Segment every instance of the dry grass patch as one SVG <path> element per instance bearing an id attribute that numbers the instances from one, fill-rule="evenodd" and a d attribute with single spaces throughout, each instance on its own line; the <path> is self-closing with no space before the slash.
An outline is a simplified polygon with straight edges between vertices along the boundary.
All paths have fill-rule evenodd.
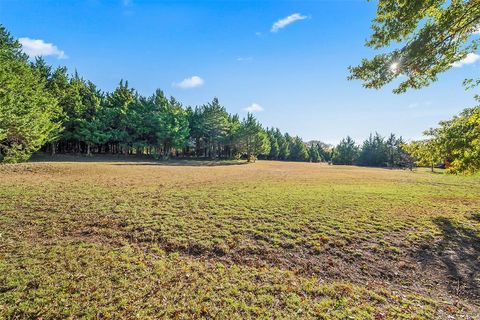
<path id="1" fill-rule="evenodd" d="M 480 179 L 417 172 L 311 164 L 260 161 L 254 164 L 191 162 L 160 163 L 150 162 L 124 162 L 32 163 L 0 167 L 0 256 L 2 260 L 0 276 L 0 315 L 21 318 L 36 316 L 45 318 L 90 316 L 113 317 L 229 317 L 303 317 L 387 319 L 396 318 L 446 318 L 448 314 L 469 317 L 478 312 L 479 296 Z M 161 263 L 163 272 L 156 272 L 156 263 Z M 176 281 L 175 285 L 168 285 L 170 277 Z"/>

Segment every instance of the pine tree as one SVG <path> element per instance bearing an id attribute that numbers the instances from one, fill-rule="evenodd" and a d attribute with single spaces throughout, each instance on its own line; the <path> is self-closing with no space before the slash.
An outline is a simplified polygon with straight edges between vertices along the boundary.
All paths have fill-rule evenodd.
<path id="1" fill-rule="evenodd" d="M 277 160 L 279 157 L 280 151 L 280 147 L 278 142 L 277 135 L 274 129 L 273 128 L 271 129 L 267 129 L 267 133 L 269 138 L 271 148 L 269 153 L 268 158 L 272 160 Z"/>
<path id="2" fill-rule="evenodd" d="M 332 160 L 333 164 L 348 165 L 352 165 L 357 161 L 359 149 L 356 145 L 354 140 L 348 136 L 344 139 L 342 139 L 340 143 L 334 148 L 332 156 Z"/>
<path id="3" fill-rule="evenodd" d="M 317 163 L 321 161 L 321 158 L 318 149 L 316 145 L 311 145 L 308 152 L 309 157 L 309 161 L 312 162 Z"/>
<path id="4" fill-rule="evenodd" d="M 15 162 L 28 160 L 31 154 L 39 149 L 46 143 L 54 139 L 61 129 L 61 125 L 54 120 L 60 111 L 54 97 L 47 92 L 44 79 L 27 63 L 27 57 L 20 50 L 20 44 L 11 37 L 4 27 L 0 25 L 0 162 Z"/>
<path id="5" fill-rule="evenodd" d="M 291 160 L 298 161 L 308 161 L 309 157 L 308 154 L 308 150 L 306 145 L 298 136 L 294 138 L 293 138 L 290 145 L 290 155 L 289 159 Z"/>
<path id="6" fill-rule="evenodd" d="M 242 124 L 239 133 L 240 150 L 246 154 L 247 160 L 248 162 L 255 161 L 260 154 L 268 154 L 270 150 L 270 144 L 267 133 L 265 131 L 254 117 L 250 112 L 242 122 Z"/>

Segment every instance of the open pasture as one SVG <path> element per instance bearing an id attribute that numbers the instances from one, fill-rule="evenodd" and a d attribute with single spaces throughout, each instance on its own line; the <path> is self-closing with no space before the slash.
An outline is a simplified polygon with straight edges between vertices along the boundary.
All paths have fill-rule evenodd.
<path id="1" fill-rule="evenodd" d="M 424 170 L 408 171 L 303 163 L 259 161 L 255 163 L 178 161 L 173 162 L 41 162 L 0 166 L 0 318 L 38 318 L 47 319 L 70 318 L 216 318 L 220 319 L 271 318 L 372 319 L 446 319 L 450 316 L 467 319 L 478 317 L 480 298 L 480 178 L 432 174 Z"/>

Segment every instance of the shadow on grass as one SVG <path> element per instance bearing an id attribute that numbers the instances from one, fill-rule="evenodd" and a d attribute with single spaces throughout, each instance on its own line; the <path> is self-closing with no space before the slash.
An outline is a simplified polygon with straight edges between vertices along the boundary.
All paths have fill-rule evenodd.
<path id="1" fill-rule="evenodd" d="M 440 241 L 426 244 L 417 252 L 416 256 L 424 268 L 428 268 L 442 280 L 446 282 L 449 291 L 460 296 L 465 296 L 476 301 L 477 305 L 480 301 L 480 238 L 478 230 L 469 229 L 461 225 L 449 218 L 433 218 L 433 222 L 438 226 L 442 233 L 442 237 Z M 480 223 L 480 213 L 472 213 L 468 218 Z"/>
<path id="2" fill-rule="evenodd" d="M 472 213 L 470 219 L 474 220 L 475 221 L 480 222 L 480 213 Z"/>
<path id="3" fill-rule="evenodd" d="M 145 166 L 220 166 L 243 165 L 248 163 L 246 161 L 228 160 L 216 160 L 193 158 L 187 158 L 164 160 L 155 160 L 152 156 L 144 155 L 94 155 L 90 156 L 73 154 L 57 154 L 53 156 L 46 154 L 35 154 L 30 160 L 30 162 L 76 162 L 80 163 L 97 162 L 111 163 L 111 165 L 122 166 L 130 166 L 132 165 Z"/>
<path id="4" fill-rule="evenodd" d="M 169 160 L 144 162 L 132 162 L 128 161 L 128 163 L 112 163 L 112 165 L 117 166 L 176 166 L 207 166 L 209 167 L 220 166 L 244 165 L 248 163 L 245 161 L 239 162 L 241 161 L 219 160 L 199 160 L 184 159 L 180 160 Z"/>

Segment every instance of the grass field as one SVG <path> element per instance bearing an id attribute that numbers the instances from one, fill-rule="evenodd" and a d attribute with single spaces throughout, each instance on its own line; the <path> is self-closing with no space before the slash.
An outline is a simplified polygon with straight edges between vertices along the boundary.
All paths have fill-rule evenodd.
<path id="1" fill-rule="evenodd" d="M 407 171 L 297 163 L 259 161 L 255 163 L 182 161 L 162 163 L 146 162 L 42 162 L 0 166 L 0 318 L 14 319 L 103 318 L 129 319 L 168 318 L 180 319 L 201 318 L 234 319 L 263 318 L 370 319 L 480 319 L 480 177 L 449 176 L 421 171 Z"/>

